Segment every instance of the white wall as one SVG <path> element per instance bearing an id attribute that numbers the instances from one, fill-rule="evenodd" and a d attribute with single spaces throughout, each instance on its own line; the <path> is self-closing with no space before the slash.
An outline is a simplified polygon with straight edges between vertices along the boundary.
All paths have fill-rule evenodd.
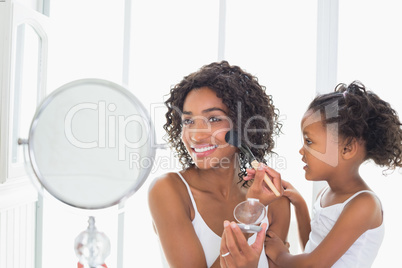
<path id="1" fill-rule="evenodd" d="M 402 19 L 399 15 L 402 11 L 402 3 L 396 0 L 372 1 L 357 0 L 355 1 L 341 1 L 339 11 L 339 25 L 338 78 L 339 82 L 349 83 L 355 80 L 359 80 L 385 100 L 392 105 L 402 120 L 402 85 L 400 79 L 402 72 Z M 400 253 L 400 245 L 402 237 L 401 223 L 402 219 L 399 207 L 399 196 L 402 185 L 402 170 L 396 171 L 387 176 L 383 176 L 384 169 L 369 162 L 361 167 L 361 175 L 381 199 L 384 211 L 385 230 L 385 237 L 373 267 L 395 267 Z"/>

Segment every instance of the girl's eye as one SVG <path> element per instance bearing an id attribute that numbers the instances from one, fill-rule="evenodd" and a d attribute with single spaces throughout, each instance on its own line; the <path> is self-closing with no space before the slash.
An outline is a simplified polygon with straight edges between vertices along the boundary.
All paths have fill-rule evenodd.
<path id="1" fill-rule="evenodd" d="M 305 139 L 305 141 L 307 145 L 311 145 L 312 143 L 312 141 L 308 139 Z"/>
<path id="2" fill-rule="evenodd" d="M 183 125 L 188 125 L 193 123 L 193 120 L 191 119 L 183 119 L 182 122 Z"/>

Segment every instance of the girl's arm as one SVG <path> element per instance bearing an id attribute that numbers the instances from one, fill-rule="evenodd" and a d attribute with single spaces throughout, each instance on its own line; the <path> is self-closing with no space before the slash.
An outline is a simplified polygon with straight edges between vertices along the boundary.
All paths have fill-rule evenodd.
<path id="1" fill-rule="evenodd" d="M 382 221 L 382 216 L 381 205 L 378 199 L 370 193 L 362 193 L 357 196 L 347 204 L 334 226 L 323 241 L 310 253 L 306 253 L 298 255 L 291 255 L 278 236 L 272 232 L 268 232 L 268 236 L 266 240 L 266 252 L 275 264 L 280 267 L 296 267 L 300 268 L 307 267 L 331 267 L 353 244 L 365 231 L 378 227 Z"/>
<path id="2" fill-rule="evenodd" d="M 309 239 L 309 235 L 311 231 L 311 227 L 310 224 L 311 220 L 307 205 L 304 199 L 300 194 L 289 182 L 282 180 L 282 184 L 284 188 L 284 194 L 290 201 L 293 205 L 295 209 L 295 213 L 298 226 L 298 230 L 300 243 L 303 251 Z"/>
<path id="3" fill-rule="evenodd" d="M 148 198 L 149 206 L 153 220 L 155 230 L 159 238 L 165 255 L 170 267 L 207 267 L 204 253 L 200 242 L 193 227 L 191 219 L 191 201 L 184 184 L 178 179 L 176 174 L 168 174 L 154 181 L 150 188 Z"/>

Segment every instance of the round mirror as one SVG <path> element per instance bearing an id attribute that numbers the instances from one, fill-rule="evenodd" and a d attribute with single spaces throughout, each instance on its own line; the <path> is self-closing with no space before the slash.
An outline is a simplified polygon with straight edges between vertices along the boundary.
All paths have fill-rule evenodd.
<path id="1" fill-rule="evenodd" d="M 253 233 L 258 232 L 262 229 L 259 225 L 263 221 L 266 216 L 266 210 L 265 206 L 256 199 L 252 198 L 248 198 L 247 200 L 240 203 L 235 207 L 234 211 L 234 215 L 235 219 L 239 222 L 238 225 L 242 231 L 248 233 Z"/>
<path id="2" fill-rule="evenodd" d="M 153 145 L 155 133 L 146 111 L 139 100 L 123 87 L 108 81 L 97 79 L 83 79 L 66 84 L 49 95 L 38 108 L 31 125 L 28 142 L 28 154 L 34 172 L 39 182 L 49 193 L 62 202 L 75 207 L 87 209 L 96 209 L 105 208 L 116 204 L 136 192 L 146 179 L 152 167 L 155 151 Z"/>
<path id="3" fill-rule="evenodd" d="M 263 204 L 260 203 L 258 199 L 254 199 L 250 198 L 240 203 L 235 207 L 234 212 L 234 216 L 236 220 L 240 223 L 247 224 L 260 224 L 264 218 L 266 214 L 266 210 Z"/>

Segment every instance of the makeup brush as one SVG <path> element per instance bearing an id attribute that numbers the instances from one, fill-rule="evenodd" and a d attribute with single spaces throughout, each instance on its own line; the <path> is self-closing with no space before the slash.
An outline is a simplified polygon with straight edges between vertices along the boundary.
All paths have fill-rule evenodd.
<path id="1" fill-rule="evenodd" d="M 253 154 L 248 146 L 241 142 L 241 141 L 238 136 L 237 132 L 232 129 L 226 133 L 225 138 L 226 142 L 234 146 L 239 148 L 242 153 L 248 158 L 251 166 L 256 170 L 258 169 L 259 163 L 258 161 Z M 279 192 L 276 188 L 271 180 L 265 172 L 264 182 L 265 181 L 269 188 L 273 191 L 276 196 L 280 196 Z"/>

